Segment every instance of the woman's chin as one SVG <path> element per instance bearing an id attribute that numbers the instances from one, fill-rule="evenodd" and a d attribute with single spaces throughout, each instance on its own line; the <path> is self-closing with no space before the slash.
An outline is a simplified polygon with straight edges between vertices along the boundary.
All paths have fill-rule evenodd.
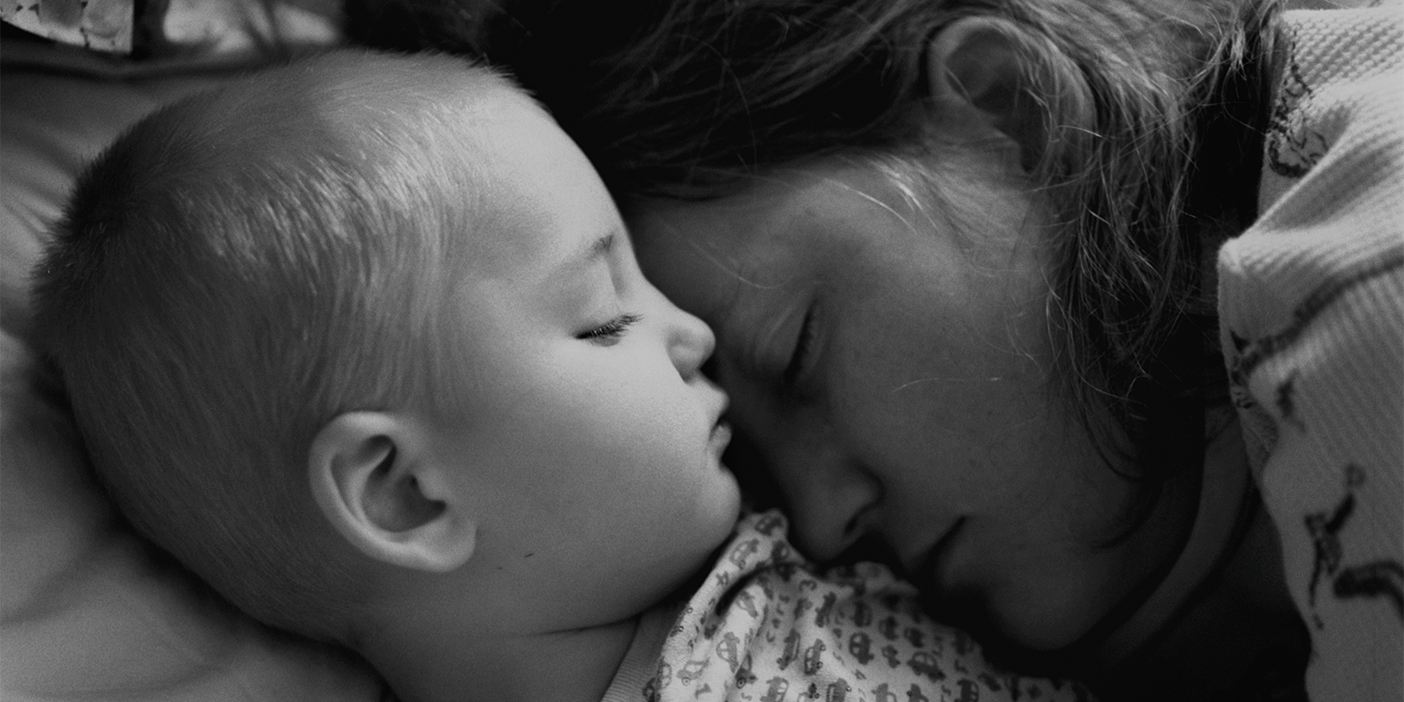
<path id="1" fill-rule="evenodd" d="M 1095 623 L 1096 613 L 1073 611 L 1073 607 L 1039 601 L 1021 600 L 993 603 L 977 597 L 945 597 L 942 605 L 931 607 L 932 615 L 940 621 L 964 630 L 976 638 L 990 662 L 1023 674 L 1065 676 L 1071 671 L 1081 669 L 1087 664 L 1078 653 L 1084 648 L 1081 643 Z"/>

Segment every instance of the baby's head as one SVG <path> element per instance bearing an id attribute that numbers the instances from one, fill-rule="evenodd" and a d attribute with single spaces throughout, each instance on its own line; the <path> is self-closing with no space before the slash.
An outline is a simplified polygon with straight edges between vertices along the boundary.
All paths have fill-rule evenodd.
<path id="1" fill-rule="evenodd" d="M 459 625 L 497 626 L 537 600 L 557 603 L 562 617 L 618 616 L 638 610 L 682 582 L 729 531 L 736 515 L 736 485 L 716 461 L 727 432 L 716 423 L 726 399 L 698 370 L 713 348 L 710 329 L 673 306 L 641 276 L 615 207 L 587 161 L 547 115 L 504 77 L 449 57 L 332 53 L 256 75 L 164 109 L 126 132 L 82 177 L 36 276 L 36 326 L 41 344 L 61 372 L 96 470 L 133 524 L 242 608 L 272 625 L 348 643 L 378 618 L 395 617 L 401 596 Z"/>

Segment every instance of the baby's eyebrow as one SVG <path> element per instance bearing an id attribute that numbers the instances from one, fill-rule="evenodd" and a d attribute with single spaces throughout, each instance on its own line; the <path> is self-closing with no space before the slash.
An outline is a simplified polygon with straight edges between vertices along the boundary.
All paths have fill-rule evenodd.
<path id="1" fill-rule="evenodd" d="M 560 265 L 560 269 L 583 269 L 608 254 L 615 247 L 616 237 L 616 232 L 612 231 L 590 242 L 577 253 L 566 258 Z"/>
<path id="2" fill-rule="evenodd" d="M 590 260 L 607 255 L 614 247 L 616 240 L 616 236 L 614 232 L 610 232 L 596 240 L 590 247 L 587 257 Z"/>

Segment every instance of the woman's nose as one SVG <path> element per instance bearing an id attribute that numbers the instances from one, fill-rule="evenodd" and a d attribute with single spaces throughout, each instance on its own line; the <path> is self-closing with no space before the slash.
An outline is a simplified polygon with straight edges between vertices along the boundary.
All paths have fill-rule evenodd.
<path id="1" fill-rule="evenodd" d="M 665 299 L 665 312 L 669 320 L 668 353 L 679 374 L 686 380 L 691 380 L 700 370 L 715 348 L 716 340 L 713 332 L 709 326 L 699 318 L 677 307 Z"/>
<path id="2" fill-rule="evenodd" d="M 877 526 L 878 508 L 882 499 L 882 486 L 867 470 L 844 457 L 830 437 L 822 438 L 815 436 L 806 444 L 787 446 L 783 456 L 771 451 L 770 470 L 778 483 L 786 504 L 792 525 L 792 538 L 796 546 L 812 560 L 824 562 L 839 558 Z"/>

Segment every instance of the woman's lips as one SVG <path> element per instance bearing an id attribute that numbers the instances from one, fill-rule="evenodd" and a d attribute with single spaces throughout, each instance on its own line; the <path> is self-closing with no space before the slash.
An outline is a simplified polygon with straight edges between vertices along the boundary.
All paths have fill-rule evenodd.
<path id="1" fill-rule="evenodd" d="M 957 519 L 937 541 L 926 554 L 924 558 L 911 575 L 917 579 L 923 590 L 927 590 L 928 598 L 938 599 L 949 592 L 954 585 L 951 581 L 952 575 L 948 570 L 949 555 L 954 541 L 960 533 L 965 523 L 965 516 Z"/>
<path id="2" fill-rule="evenodd" d="M 928 612 L 938 621 L 962 628 L 987 644 L 985 637 L 989 633 L 988 618 L 980 593 L 968 582 L 961 582 L 955 551 L 966 524 L 966 517 L 958 518 L 932 547 L 913 576 L 915 583 L 921 591 L 923 602 Z"/>

